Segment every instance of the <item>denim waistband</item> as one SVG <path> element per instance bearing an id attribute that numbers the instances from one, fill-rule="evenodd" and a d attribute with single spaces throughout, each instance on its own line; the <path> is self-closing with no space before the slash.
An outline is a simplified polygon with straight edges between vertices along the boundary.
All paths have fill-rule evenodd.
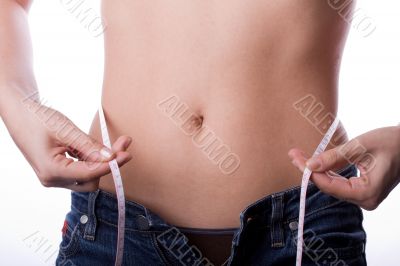
<path id="1" fill-rule="evenodd" d="M 71 207 L 83 215 L 93 216 L 94 220 L 99 220 L 117 228 L 118 216 L 118 205 L 117 198 L 112 194 L 108 192 L 100 190 L 93 192 L 72 192 L 72 200 Z M 126 215 L 125 226 L 127 231 L 131 230 L 142 231 L 153 230 L 161 231 L 170 227 L 162 218 L 142 205 L 136 202 L 125 200 L 126 210 Z"/>
<path id="2" fill-rule="evenodd" d="M 253 219 L 252 223 L 256 222 L 265 227 L 276 227 L 297 219 L 300 196 L 300 185 L 287 190 L 269 195 L 253 203 L 244 209 L 240 214 L 241 228 L 246 225 L 246 223 Z M 72 192 L 72 197 L 71 207 L 83 215 L 88 215 L 90 219 L 94 224 L 88 227 L 87 236 L 94 235 L 97 220 L 104 222 L 112 226 L 117 227 L 118 215 L 118 206 L 116 197 L 112 194 L 98 189 L 97 191 L 84 193 L 80 192 Z M 126 230 L 150 231 L 163 231 L 169 229 L 172 225 L 168 224 L 159 216 L 141 204 L 126 200 Z M 308 185 L 306 205 L 306 216 L 310 215 L 315 212 L 341 202 L 334 198 L 324 194 L 311 182 Z M 336 172 L 345 177 L 357 176 L 357 168 L 353 165 L 349 165 Z M 275 232 L 280 230 L 272 230 Z"/>
<path id="3" fill-rule="evenodd" d="M 273 232 L 280 232 L 280 228 L 276 228 L 297 220 L 298 221 L 301 186 L 297 186 L 287 190 L 269 195 L 253 203 L 244 209 L 240 214 L 241 228 L 245 227 L 247 223 L 251 221 L 253 225 L 256 223 L 263 227 L 271 227 Z M 307 188 L 306 207 L 306 217 L 318 211 L 343 203 L 344 202 L 321 192 L 315 184 L 310 181 Z M 336 172 L 340 175 L 347 178 L 357 175 L 357 168 L 353 165 L 349 165 Z M 276 236 L 272 238 L 278 239 L 279 237 Z"/>

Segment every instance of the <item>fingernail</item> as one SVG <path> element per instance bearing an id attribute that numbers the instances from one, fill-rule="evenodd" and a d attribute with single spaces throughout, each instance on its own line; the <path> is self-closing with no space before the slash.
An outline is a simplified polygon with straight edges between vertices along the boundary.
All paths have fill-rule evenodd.
<path id="1" fill-rule="evenodd" d="M 132 138 L 128 137 L 124 144 L 123 145 L 123 150 L 126 150 L 130 145 L 132 141 Z"/>
<path id="2" fill-rule="evenodd" d="M 112 153 L 108 150 L 109 149 L 103 148 L 100 150 L 100 154 L 106 159 L 110 158 L 112 155 Z"/>
<path id="3" fill-rule="evenodd" d="M 306 163 L 308 169 L 309 168 L 311 170 L 319 170 L 319 168 L 320 168 L 322 164 L 320 160 L 319 159 L 311 158 L 313 159 L 309 159 Z"/>

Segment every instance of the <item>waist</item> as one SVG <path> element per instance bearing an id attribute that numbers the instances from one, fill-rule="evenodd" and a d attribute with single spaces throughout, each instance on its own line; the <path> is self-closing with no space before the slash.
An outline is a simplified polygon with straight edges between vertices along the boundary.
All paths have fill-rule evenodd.
<path id="1" fill-rule="evenodd" d="M 304 90 L 282 95 L 275 91 L 273 96 L 268 97 L 268 93 L 259 91 L 260 98 L 253 92 L 246 93 L 244 89 L 242 95 L 223 93 L 217 97 L 205 97 L 196 92 L 192 96 L 189 91 L 161 90 L 146 92 L 139 98 L 135 87 L 131 92 L 127 92 L 122 96 L 112 96 L 105 92 L 105 100 L 103 105 L 112 143 L 121 134 L 128 134 L 134 139 L 130 149 L 134 159 L 121 168 L 127 198 L 141 203 L 154 209 L 169 221 L 182 226 L 204 226 L 209 223 L 218 226 L 234 226 L 238 224 L 237 215 L 241 208 L 261 197 L 299 184 L 301 174 L 290 162 L 287 155 L 288 150 L 293 147 L 301 147 L 311 155 L 323 136 L 323 129 L 318 126 L 324 123 L 324 117 L 336 112 L 335 99 L 329 89 L 325 92 L 310 90 Z M 188 220 L 188 216 L 180 216 L 188 202 L 206 215 Z M 111 174 L 101 179 L 100 188 L 113 193 L 114 187 Z M 90 134 L 101 142 L 100 131 L 96 115 Z M 220 219 L 213 210 L 207 208 L 210 204 L 218 210 L 226 209 L 224 219 Z M 303 105 L 308 106 L 311 116 L 304 115 Z M 128 95 L 136 95 L 130 103 Z M 312 103 L 306 98 L 311 94 Z M 320 109 L 321 104 L 326 108 Z M 229 201 L 230 207 L 225 206 Z"/>
<path id="2" fill-rule="evenodd" d="M 297 231 L 298 224 L 297 220 L 299 209 L 300 187 L 296 187 L 266 196 L 249 205 L 238 214 L 240 225 L 235 228 L 204 229 L 200 228 L 183 228 L 167 222 L 152 210 L 139 203 L 131 201 L 126 201 L 126 239 L 144 240 L 140 243 L 140 248 L 161 247 L 163 254 L 174 256 L 168 258 L 174 261 L 181 259 L 188 252 L 195 252 L 197 260 L 206 258 L 221 265 L 223 261 L 229 260 L 238 261 L 248 249 L 255 250 L 255 254 L 263 254 L 264 261 L 270 261 L 273 256 L 264 254 L 272 248 L 290 248 L 291 256 L 294 262 L 293 244 Z M 308 196 L 306 202 L 307 210 L 305 220 L 307 238 L 305 244 L 309 247 L 313 246 L 313 239 L 329 241 L 321 248 L 311 249 L 316 256 L 320 252 L 326 253 L 327 248 L 334 249 L 339 258 L 349 258 L 353 259 L 364 251 L 365 233 L 362 228 L 362 213 L 360 208 L 353 204 L 339 200 L 321 192 L 314 184 L 310 183 L 308 187 Z M 117 237 L 118 208 L 117 198 L 111 194 L 100 190 L 89 193 L 72 192 L 72 203 L 71 212 L 67 215 L 69 224 L 84 223 L 85 238 L 96 237 L 96 241 L 108 241 Z M 349 166 L 338 172 L 343 176 L 348 177 L 356 175 L 356 170 L 354 166 Z M 332 241 L 332 236 L 349 241 L 345 246 L 340 240 Z M 130 247 L 138 241 L 128 241 Z M 258 261 L 262 258 L 257 255 L 254 261 Z M 287 258 L 288 249 L 283 251 Z M 188 215 L 184 209 L 182 215 Z M 218 214 L 223 217 L 223 211 Z M 188 210 L 193 206 L 187 205 Z"/>
<path id="3" fill-rule="evenodd" d="M 200 228 L 195 228 L 181 227 L 166 221 L 155 211 L 137 202 L 130 200 L 126 200 L 126 230 L 150 231 L 162 231 L 168 229 L 172 226 L 184 233 L 201 234 L 214 234 L 221 235 L 235 233 L 238 228 L 243 226 L 251 221 L 254 224 L 259 224 L 264 227 L 269 227 L 273 226 L 274 218 L 278 212 L 279 216 L 283 223 L 287 224 L 298 219 L 300 192 L 300 187 L 297 186 L 292 188 L 267 195 L 248 205 L 240 211 L 237 215 L 241 222 L 239 227 L 225 228 L 210 228 L 210 230 L 204 230 Z M 76 192 L 72 192 L 71 203 L 72 211 L 77 211 L 83 215 L 93 213 L 97 219 L 117 228 L 118 222 L 118 203 L 115 195 L 102 190 L 88 193 Z M 335 206 L 348 203 L 322 193 L 311 181 L 308 185 L 306 204 L 307 208 L 306 217 L 310 216 L 319 211 Z M 347 178 L 357 175 L 357 170 L 353 164 L 335 172 Z M 359 208 L 354 204 L 354 209 L 359 212 Z M 189 204 L 186 208 L 192 208 Z"/>

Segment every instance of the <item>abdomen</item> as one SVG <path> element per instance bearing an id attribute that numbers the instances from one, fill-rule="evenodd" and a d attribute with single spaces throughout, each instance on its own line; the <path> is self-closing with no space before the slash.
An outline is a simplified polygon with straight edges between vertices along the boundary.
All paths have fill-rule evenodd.
<path id="1" fill-rule="evenodd" d="M 171 3 L 140 1 L 104 3 L 103 8 L 107 19 L 106 44 L 106 63 L 103 93 L 103 103 L 112 139 L 122 134 L 133 136 L 132 161 L 121 169 L 128 198 L 143 204 L 158 213 L 168 221 L 181 226 L 214 227 L 230 227 L 238 225 L 239 211 L 260 197 L 300 184 L 300 174 L 290 163 L 286 153 L 291 147 L 299 147 L 311 153 L 322 137 L 321 132 L 292 105 L 310 93 L 322 105 L 325 113 L 336 113 L 337 74 L 347 27 L 325 1 L 283 1 L 278 4 L 267 1 L 181 1 Z M 108 175 L 102 179 L 101 188 L 113 191 L 112 178 Z M 94 120 L 90 134 L 99 139 L 98 120 Z"/>

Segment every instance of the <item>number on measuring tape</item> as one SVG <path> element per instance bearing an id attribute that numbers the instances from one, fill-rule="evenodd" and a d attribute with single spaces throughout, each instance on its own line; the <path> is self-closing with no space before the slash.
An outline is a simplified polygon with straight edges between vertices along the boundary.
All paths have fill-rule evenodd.
<path id="1" fill-rule="evenodd" d="M 304 241 L 303 238 L 304 223 L 305 209 L 305 205 L 306 195 L 308 184 L 312 171 L 306 167 L 303 174 L 301 188 L 299 214 L 297 245 L 296 266 L 301 266 Z M 339 120 L 337 116 L 333 122 L 315 151 L 313 157 L 317 156 L 325 150 L 331 139 L 339 124 Z"/>
<path id="2" fill-rule="evenodd" d="M 124 244 L 125 226 L 125 199 L 123 186 L 122 179 L 117 162 L 114 158 L 109 164 L 112 174 L 115 186 L 118 204 L 118 225 L 117 248 L 115 266 L 121 266 L 123 259 Z M 100 124 L 103 143 L 105 146 L 111 149 L 111 144 L 108 132 L 106 123 L 103 109 L 100 103 L 99 112 Z"/>

